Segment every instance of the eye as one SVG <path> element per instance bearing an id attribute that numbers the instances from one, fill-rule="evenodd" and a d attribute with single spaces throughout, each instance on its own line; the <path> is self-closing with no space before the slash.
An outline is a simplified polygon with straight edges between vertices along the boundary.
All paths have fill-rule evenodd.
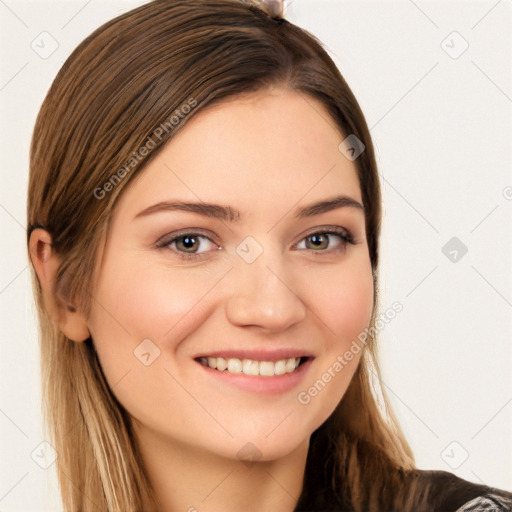
<path id="1" fill-rule="evenodd" d="M 187 231 L 183 231 L 165 236 L 155 244 L 156 249 L 169 248 L 181 258 L 186 259 L 196 259 L 213 248 L 220 249 L 209 237 L 202 233 Z M 318 230 L 309 234 L 298 243 L 295 248 L 300 249 L 304 249 L 318 253 L 315 256 L 341 251 L 345 251 L 347 244 L 354 244 L 355 242 L 351 234 L 346 229 L 339 227 L 330 227 L 323 230 Z"/>
<path id="2" fill-rule="evenodd" d="M 217 247 L 211 239 L 201 233 L 191 232 L 184 232 L 163 238 L 156 244 L 157 249 L 167 247 L 177 253 L 179 257 L 186 259 L 196 258 L 198 254 L 201 254 L 211 249 L 210 245 Z"/>
<path id="3" fill-rule="evenodd" d="M 347 250 L 346 249 L 347 244 L 355 244 L 354 240 L 351 234 L 346 229 L 337 227 L 333 228 L 329 228 L 323 231 L 317 231 L 309 234 L 299 242 L 296 247 L 300 249 L 304 248 L 299 245 L 305 245 L 305 248 L 312 251 L 321 253 L 341 251 Z M 333 245 L 331 241 L 333 238 L 338 240 Z"/>

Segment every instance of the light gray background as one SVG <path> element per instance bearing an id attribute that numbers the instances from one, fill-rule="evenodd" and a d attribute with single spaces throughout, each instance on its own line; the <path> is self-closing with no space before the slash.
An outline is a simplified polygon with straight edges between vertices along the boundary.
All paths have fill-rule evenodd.
<path id="1" fill-rule="evenodd" d="M 404 308 L 380 333 L 384 383 L 421 468 L 447 469 L 465 479 L 512 490 L 512 455 L 511 316 L 512 307 L 511 236 L 512 232 L 511 117 L 512 103 L 511 52 L 512 1 L 430 1 L 294 0 L 288 3 L 286 17 L 314 33 L 326 46 L 361 104 L 373 137 L 382 180 L 384 208 L 381 263 L 382 310 L 399 300 Z M 39 358 L 35 315 L 25 247 L 26 199 L 29 142 L 38 109 L 49 86 L 68 54 L 95 28 L 115 16 L 145 2 L 100 0 L 59 2 L 0 0 L 1 32 L 0 112 L 1 122 L 1 164 L 0 217 L 2 256 L 0 268 L 1 348 L 0 426 L 1 446 L 0 511 L 59 510 L 53 464 L 45 470 L 30 457 L 41 441 Z M 449 259 L 441 250 L 453 236 L 469 248 L 466 254 L 452 252 Z M 51 42 L 42 32 L 47 31 L 60 45 L 54 53 L 43 60 L 30 45 L 48 49 Z M 470 46 L 459 56 L 464 38 Z"/>

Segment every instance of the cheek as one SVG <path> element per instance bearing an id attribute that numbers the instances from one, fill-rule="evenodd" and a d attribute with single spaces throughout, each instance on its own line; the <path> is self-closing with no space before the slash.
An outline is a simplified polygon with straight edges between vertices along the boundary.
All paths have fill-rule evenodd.
<path id="1" fill-rule="evenodd" d="M 310 302 L 308 305 L 318 319 L 318 325 L 324 334 L 323 343 L 320 348 L 321 352 L 316 362 L 314 371 L 299 393 L 297 399 L 305 417 L 310 421 L 309 428 L 314 431 L 334 410 L 344 395 L 352 379 L 364 349 L 357 336 L 368 328 L 373 307 L 373 279 L 370 261 L 362 258 L 333 269 L 315 273 L 315 279 L 308 284 Z"/>
<path id="2" fill-rule="evenodd" d="M 373 299 L 374 289 L 371 269 L 362 268 L 364 269 L 358 269 L 343 276 L 343 281 L 339 283 L 340 288 L 338 293 L 334 292 L 333 303 L 334 307 L 332 313 L 335 324 L 334 330 L 345 340 L 348 337 L 352 339 L 368 326 L 373 308 Z"/>
<path id="3" fill-rule="evenodd" d="M 229 269 L 227 265 L 207 271 L 173 268 L 163 265 L 147 265 L 128 259 L 122 263 L 119 258 L 115 267 L 106 263 L 99 287 L 96 291 L 89 325 L 102 370 L 114 395 L 133 418 L 145 423 L 151 423 L 155 411 L 167 406 L 166 400 L 171 396 L 184 412 L 190 405 L 190 398 L 170 376 L 165 370 L 176 367 L 176 351 L 181 341 L 196 330 L 208 313 L 208 293 Z M 176 424 L 187 422 L 187 414 L 174 419 Z M 144 364 L 144 353 L 149 353 L 149 365 Z M 151 340 L 152 344 L 140 344 L 147 339 Z M 184 425 L 182 429 L 190 429 L 191 425 Z M 165 415 L 163 411 L 157 414 Z"/>
<path id="4" fill-rule="evenodd" d="M 100 284 L 96 292 L 89 324 L 96 350 L 108 381 L 114 383 L 129 370 L 139 370 L 142 365 L 134 353 L 145 339 L 151 340 L 160 351 L 157 361 L 157 367 L 171 359 L 180 341 L 195 330 L 207 314 L 208 294 L 230 267 L 226 264 L 207 270 L 195 270 L 173 268 L 164 264 L 141 264 L 140 259 L 127 259 L 123 261 L 118 260 L 114 268 L 111 262 L 106 262 Z M 171 344 L 163 340 L 173 340 Z"/>
<path id="5" fill-rule="evenodd" d="M 309 291 L 302 295 L 310 300 L 308 305 L 326 329 L 326 338 L 332 341 L 331 347 L 335 346 L 339 351 L 369 325 L 373 306 L 374 287 L 371 266 L 368 260 L 360 259 L 345 265 L 336 266 L 321 272 L 315 272 L 315 277 L 302 285 Z M 324 348 L 329 349 L 329 345 Z"/>
<path id="6" fill-rule="evenodd" d="M 216 269 L 191 271 L 186 268 L 180 269 L 162 264 L 145 265 L 136 260 L 127 260 L 122 266 L 118 265 L 115 270 L 102 279 L 101 287 L 98 291 L 98 301 L 101 305 L 98 317 L 91 320 L 100 329 L 107 325 L 124 333 L 125 338 L 128 332 L 133 343 L 148 338 L 154 338 L 157 344 L 173 330 L 179 331 L 186 330 L 186 326 L 195 323 L 191 320 L 201 311 L 201 302 L 207 293 L 230 267 L 225 265 Z"/>

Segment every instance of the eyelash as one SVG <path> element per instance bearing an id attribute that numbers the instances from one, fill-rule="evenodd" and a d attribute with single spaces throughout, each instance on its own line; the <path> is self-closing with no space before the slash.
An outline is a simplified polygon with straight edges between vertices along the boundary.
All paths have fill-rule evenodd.
<path id="1" fill-rule="evenodd" d="M 329 249 L 321 250 L 305 249 L 308 251 L 312 252 L 317 256 L 322 256 L 327 253 L 345 251 L 347 244 L 353 245 L 356 243 L 353 237 L 349 231 L 343 228 L 332 227 L 326 229 L 313 232 L 308 234 L 299 241 L 297 245 L 306 239 L 315 235 L 336 235 L 340 238 L 342 245 L 330 250 Z M 154 245 L 158 249 L 163 249 L 180 239 L 188 236 L 194 238 L 205 238 L 211 242 L 214 243 L 210 238 L 201 232 L 187 231 L 183 231 L 175 234 L 170 239 L 165 236 Z M 204 253 L 186 253 L 172 249 L 173 252 L 177 253 L 180 258 L 187 260 L 195 259 Z"/>

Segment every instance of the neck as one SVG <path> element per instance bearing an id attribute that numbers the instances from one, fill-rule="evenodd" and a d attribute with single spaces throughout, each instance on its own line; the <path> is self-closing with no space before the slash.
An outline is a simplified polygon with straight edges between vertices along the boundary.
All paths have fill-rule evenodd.
<path id="1" fill-rule="evenodd" d="M 183 444 L 145 429 L 137 432 L 137 438 L 145 468 L 157 499 L 157 512 L 240 512 L 268 512 L 269 510 L 283 512 L 293 512 L 301 493 L 309 443 L 307 439 L 292 452 L 277 460 L 249 462 L 223 457 L 195 446 Z"/>

